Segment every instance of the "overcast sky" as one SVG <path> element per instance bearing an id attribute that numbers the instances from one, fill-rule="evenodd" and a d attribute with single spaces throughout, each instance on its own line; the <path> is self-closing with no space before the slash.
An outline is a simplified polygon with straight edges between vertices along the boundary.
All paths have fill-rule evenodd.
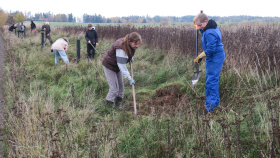
<path id="1" fill-rule="evenodd" d="M 41 12 L 50 12 L 55 14 L 62 13 L 68 14 L 72 12 L 75 17 L 81 17 L 85 13 L 91 15 L 96 13 L 106 17 L 138 15 L 143 16 L 149 15 L 152 17 L 156 15 L 163 16 L 175 16 L 194 15 L 198 14 L 200 10 L 204 10 L 207 15 L 214 16 L 248 15 L 253 16 L 280 16 L 280 10 L 276 2 L 280 0 L 230 0 L 232 1 L 224 0 L 161 0 L 92 0 L 45 0 L 1 0 L 0 7 L 1 8 L 6 11 L 29 11 L 33 14 Z"/>

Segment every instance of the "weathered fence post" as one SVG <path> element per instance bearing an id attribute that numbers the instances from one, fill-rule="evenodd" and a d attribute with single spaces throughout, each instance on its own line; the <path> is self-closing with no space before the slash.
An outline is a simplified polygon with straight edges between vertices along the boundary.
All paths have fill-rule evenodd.
<path id="1" fill-rule="evenodd" d="M 78 38 L 77 43 L 77 47 L 76 45 L 77 53 L 77 63 L 79 63 L 80 59 L 80 40 Z"/>
<path id="2" fill-rule="evenodd" d="M 42 32 L 41 35 L 41 48 L 45 47 L 44 46 L 44 32 Z"/>

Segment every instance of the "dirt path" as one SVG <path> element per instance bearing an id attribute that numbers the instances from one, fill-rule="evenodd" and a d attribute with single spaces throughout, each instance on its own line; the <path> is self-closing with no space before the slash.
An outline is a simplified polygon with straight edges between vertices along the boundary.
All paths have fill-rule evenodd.
<path id="1" fill-rule="evenodd" d="M 1 36 L 0 37 L 0 131 L 3 125 L 3 113 L 4 107 L 3 109 L 4 103 L 2 91 L 3 80 L 4 72 L 4 54 L 6 42 L 3 40 Z M 4 156 L 3 155 L 2 148 L 2 144 L 0 141 L 0 157 Z M 1 136 L 0 134 L 0 138 L 1 140 Z"/>

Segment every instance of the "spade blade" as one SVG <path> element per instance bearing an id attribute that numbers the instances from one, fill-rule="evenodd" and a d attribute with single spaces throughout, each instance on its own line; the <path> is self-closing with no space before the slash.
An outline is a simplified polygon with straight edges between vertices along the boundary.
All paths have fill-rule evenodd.
<path id="1" fill-rule="evenodd" d="M 196 85 L 197 84 L 199 79 L 201 75 L 201 71 L 197 71 L 196 73 L 195 71 L 191 81 L 191 85 L 192 87 Z"/>

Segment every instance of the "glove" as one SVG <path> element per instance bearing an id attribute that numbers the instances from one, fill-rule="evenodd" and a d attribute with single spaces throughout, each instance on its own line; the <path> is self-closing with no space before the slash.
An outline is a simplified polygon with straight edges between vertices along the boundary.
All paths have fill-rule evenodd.
<path id="1" fill-rule="evenodd" d="M 129 83 L 131 86 L 133 84 L 134 86 L 135 82 L 132 78 L 131 80 L 130 78 Z"/>
<path id="2" fill-rule="evenodd" d="M 195 64 L 196 63 L 200 63 L 202 59 L 202 58 L 206 57 L 206 55 L 204 51 L 202 53 L 198 55 L 196 59 L 194 59 Z"/>
<path id="3" fill-rule="evenodd" d="M 131 63 L 134 63 L 134 60 L 132 56 L 131 61 Z"/>

